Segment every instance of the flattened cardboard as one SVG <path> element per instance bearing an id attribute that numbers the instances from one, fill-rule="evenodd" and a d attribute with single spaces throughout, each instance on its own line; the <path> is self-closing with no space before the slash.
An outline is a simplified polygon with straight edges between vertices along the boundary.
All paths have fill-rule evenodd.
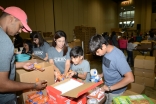
<path id="1" fill-rule="evenodd" d="M 99 83 L 95 83 L 89 82 L 91 83 L 85 83 L 82 85 L 78 87 L 63 94 L 61 94 L 61 91 L 59 91 L 53 87 L 55 87 L 55 86 L 68 82 L 66 81 L 70 81 L 70 79 L 66 79 L 62 81 L 48 87 L 52 87 L 53 89 L 58 91 L 59 92 L 60 92 L 59 94 L 63 96 L 69 96 L 67 97 L 77 98 L 81 95 L 85 93 L 99 85 L 103 83 L 103 81 L 97 82 Z"/>

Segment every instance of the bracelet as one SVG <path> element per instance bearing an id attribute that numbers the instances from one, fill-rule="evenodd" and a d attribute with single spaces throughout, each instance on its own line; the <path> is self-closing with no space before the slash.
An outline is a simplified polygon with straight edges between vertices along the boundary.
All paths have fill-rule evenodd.
<path id="1" fill-rule="evenodd" d="M 110 87 L 112 86 L 108 86 L 109 92 L 113 92 L 112 91 Z"/>
<path id="2" fill-rule="evenodd" d="M 37 85 L 38 84 L 34 83 L 34 87 L 32 88 L 36 89 Z"/>
<path id="3" fill-rule="evenodd" d="M 113 92 L 112 91 L 110 87 L 112 86 L 108 86 L 109 92 Z"/>
<path id="4" fill-rule="evenodd" d="M 77 71 L 76 76 L 78 79 L 78 73 Z"/>

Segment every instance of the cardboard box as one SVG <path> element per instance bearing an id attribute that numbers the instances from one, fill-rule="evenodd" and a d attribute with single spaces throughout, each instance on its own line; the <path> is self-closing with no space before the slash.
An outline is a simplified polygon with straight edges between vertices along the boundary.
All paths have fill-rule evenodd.
<path id="1" fill-rule="evenodd" d="M 143 94 L 145 91 L 145 87 L 146 86 L 135 83 L 130 83 L 127 88 L 127 90 L 129 90 L 135 92 L 139 94 Z"/>
<path id="2" fill-rule="evenodd" d="M 144 60 L 144 64 L 142 65 L 144 65 L 144 69 L 149 69 L 153 70 L 154 73 L 155 65 L 155 57 L 150 56 L 146 56 Z"/>
<path id="3" fill-rule="evenodd" d="M 155 75 L 153 71 L 153 70 L 144 69 L 134 68 L 134 75 L 142 77 L 151 78 L 153 78 Z"/>
<path id="4" fill-rule="evenodd" d="M 136 76 L 135 77 L 135 83 L 136 83 L 147 86 L 152 87 L 154 87 L 155 79 L 155 77 L 151 78 L 142 77 Z"/>
<path id="5" fill-rule="evenodd" d="M 16 70 L 16 81 L 23 82 L 34 83 L 36 82 L 36 78 L 39 78 L 39 80 L 47 80 L 48 83 L 46 84 L 50 85 L 54 84 L 54 73 L 53 66 L 51 64 L 47 62 L 42 62 L 44 63 L 40 63 L 38 64 L 42 66 L 41 67 L 45 69 L 43 72 L 42 72 L 38 70 L 31 71 L 27 71 L 23 69 L 20 69 Z M 26 99 L 25 98 L 27 97 L 24 97 L 28 94 L 25 92 L 31 91 L 33 90 L 27 90 L 25 91 L 24 91 L 22 95 L 23 99 L 23 101 L 24 103 Z"/>
<path id="6" fill-rule="evenodd" d="M 153 70 L 154 73 L 155 65 L 155 58 L 151 56 L 145 56 L 137 55 L 134 60 L 134 67 L 137 68 L 144 69 L 148 69 Z"/>
<path id="7" fill-rule="evenodd" d="M 54 84 L 50 86 L 49 87 L 48 85 L 46 89 L 48 94 L 51 101 L 52 102 L 58 104 L 67 104 L 67 100 L 69 104 L 86 104 L 86 95 L 83 94 L 87 93 L 90 90 L 103 83 L 103 81 L 96 83 L 83 83 L 78 81 L 74 79 L 66 79 L 62 81 Z"/>
<path id="8" fill-rule="evenodd" d="M 134 67 L 139 68 L 144 68 L 144 60 L 145 56 L 137 55 L 134 60 Z"/>
<path id="9" fill-rule="evenodd" d="M 156 50 L 154 50 L 153 53 L 153 57 L 155 57 L 155 61 L 156 59 Z M 156 61 L 155 62 L 156 65 Z"/>
<path id="10" fill-rule="evenodd" d="M 45 61 L 38 59 L 30 59 L 32 60 L 28 60 L 27 62 L 36 63 L 40 63 L 45 62 Z"/>

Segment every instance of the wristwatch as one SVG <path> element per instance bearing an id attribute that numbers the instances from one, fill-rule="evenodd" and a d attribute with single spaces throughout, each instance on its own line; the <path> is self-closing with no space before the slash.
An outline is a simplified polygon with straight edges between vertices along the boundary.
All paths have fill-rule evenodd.
<path id="1" fill-rule="evenodd" d="M 110 87 L 112 86 L 108 86 L 109 92 L 111 92 L 112 91 Z"/>

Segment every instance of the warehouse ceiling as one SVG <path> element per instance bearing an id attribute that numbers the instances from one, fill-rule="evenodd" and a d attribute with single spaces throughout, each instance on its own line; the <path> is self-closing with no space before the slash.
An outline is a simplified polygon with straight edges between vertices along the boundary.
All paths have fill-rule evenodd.
<path id="1" fill-rule="evenodd" d="M 113 0 L 114 2 L 119 3 L 123 1 L 129 1 L 127 0 Z"/>

